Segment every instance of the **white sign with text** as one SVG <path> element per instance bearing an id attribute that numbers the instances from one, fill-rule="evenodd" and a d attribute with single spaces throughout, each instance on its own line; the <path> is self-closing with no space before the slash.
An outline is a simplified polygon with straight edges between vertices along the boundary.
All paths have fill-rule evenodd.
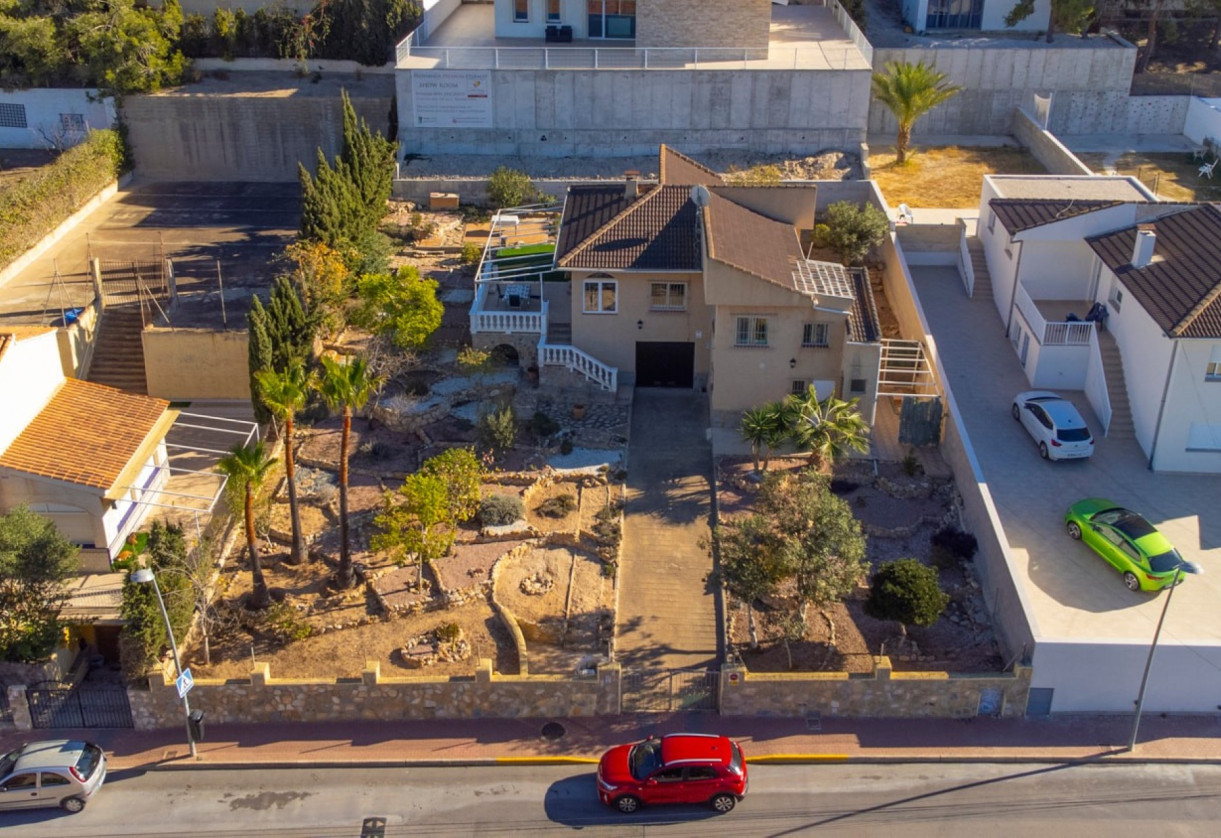
<path id="1" fill-rule="evenodd" d="M 413 126 L 418 127 L 459 127 L 482 128 L 492 127 L 491 71 L 418 70 L 412 72 Z"/>

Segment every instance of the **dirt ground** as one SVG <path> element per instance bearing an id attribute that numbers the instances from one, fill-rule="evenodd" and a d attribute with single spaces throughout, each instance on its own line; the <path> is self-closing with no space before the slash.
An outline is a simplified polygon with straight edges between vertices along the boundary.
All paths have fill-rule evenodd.
<path id="1" fill-rule="evenodd" d="M 960 146 L 926 147 L 918 143 L 909 150 L 907 161 L 901 166 L 897 164 L 893 146 L 875 146 L 868 157 L 872 175 L 892 208 L 904 202 L 912 207 L 952 208 L 973 207 L 979 204 L 982 177 L 987 174 L 1046 174 L 1044 167 L 1025 149 L 1010 147 L 970 147 Z"/>
<path id="2" fill-rule="evenodd" d="M 1197 159 L 1191 153 L 1140 153 L 1134 152 L 1117 156 L 1098 153 L 1082 153 L 1075 155 L 1095 172 L 1114 171 L 1122 175 L 1134 176 L 1162 200 L 1191 202 L 1200 201 L 1216 201 L 1221 199 L 1221 171 L 1211 179 L 1198 174 L 1201 164 L 1215 159 L 1210 155 L 1206 155 L 1206 159 Z"/>
<path id="3" fill-rule="evenodd" d="M 730 598 L 731 642 L 743 662 L 754 672 L 825 671 L 872 672 L 874 655 L 889 655 L 896 670 L 943 670 L 959 672 L 990 672 L 1001 667 L 982 594 L 969 565 L 953 562 L 940 568 L 940 584 L 952 599 L 944 615 L 932 627 L 909 627 L 909 641 L 900 644 L 897 624 L 875 620 L 864 613 L 863 604 L 869 592 L 865 578 L 847 600 L 820 613 L 810 609 L 806 636 L 786 649 L 775 623 L 780 603 L 756 603 L 755 613 L 760 641 L 758 648 L 750 648 L 749 619 L 746 605 Z M 855 517 L 862 522 L 867 538 L 867 560 L 871 568 L 895 559 L 911 557 L 931 564 L 933 551 L 928 539 L 950 512 L 954 495 L 952 482 L 936 485 L 920 476 L 908 476 L 897 463 L 880 463 L 879 475 L 903 487 L 924 482 L 932 487 L 928 497 L 897 498 L 878 487 L 871 461 L 849 461 L 835 467 L 833 490 L 850 503 Z M 753 501 L 753 483 L 744 479 L 753 468 L 750 459 L 724 457 L 718 464 L 718 498 L 723 519 L 749 514 Z M 806 458 L 773 460 L 772 470 L 806 468 Z M 835 631 L 835 646 L 829 644 L 832 623 Z"/>

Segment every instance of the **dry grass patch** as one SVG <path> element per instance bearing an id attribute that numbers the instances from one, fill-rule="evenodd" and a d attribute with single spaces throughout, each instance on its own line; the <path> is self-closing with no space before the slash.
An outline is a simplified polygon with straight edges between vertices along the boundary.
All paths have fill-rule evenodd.
<path id="1" fill-rule="evenodd" d="M 983 176 L 989 174 L 1047 174 L 1045 169 L 1027 150 L 1008 147 L 966 147 L 952 146 L 909 149 L 907 161 L 901 166 L 896 164 L 893 147 L 886 146 L 871 151 L 869 158 L 872 178 L 877 182 L 891 207 L 904 203 L 912 207 L 945 208 L 973 207 L 978 206 Z"/>
<path id="2" fill-rule="evenodd" d="M 1118 157 L 1102 153 L 1080 153 L 1075 156 L 1097 173 L 1111 170 L 1119 174 L 1132 176 L 1136 178 L 1161 199 L 1172 201 L 1215 201 L 1221 198 L 1221 172 L 1216 173 L 1213 180 L 1199 176 L 1199 169 L 1204 160 L 1197 160 L 1189 153 L 1128 153 Z"/>

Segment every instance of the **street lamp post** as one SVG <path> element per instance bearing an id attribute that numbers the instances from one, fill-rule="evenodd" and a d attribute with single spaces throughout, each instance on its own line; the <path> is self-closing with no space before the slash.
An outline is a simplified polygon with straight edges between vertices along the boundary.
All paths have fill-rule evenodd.
<path id="1" fill-rule="evenodd" d="M 1145 665 L 1136 703 L 1134 721 L 1128 746 L 1128 752 L 1135 750 L 1140 722 L 1151 666 L 1159 638 L 1172 596 L 1179 582 L 1181 574 L 1184 568 L 1181 562 L 1175 569 L 1175 574 L 1171 584 L 1158 621 L 1155 630 Z"/>
<path id="2" fill-rule="evenodd" d="M 140 568 L 133 571 L 130 577 L 131 581 L 143 584 L 151 582 L 163 617 L 176 668 L 177 677 L 181 677 L 183 672 L 172 628 L 165 604 L 154 574 L 150 568 Z M 188 696 L 184 691 L 182 698 L 186 722 L 187 738 L 192 759 L 197 756 L 196 742 L 192 734 L 190 721 L 191 715 Z"/>

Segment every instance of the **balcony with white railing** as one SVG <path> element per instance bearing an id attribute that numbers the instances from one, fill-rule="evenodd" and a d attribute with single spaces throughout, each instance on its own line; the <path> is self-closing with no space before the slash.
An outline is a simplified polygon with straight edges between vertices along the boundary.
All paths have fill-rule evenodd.
<path id="1" fill-rule="evenodd" d="M 1017 307 L 1030 326 L 1035 340 L 1045 346 L 1089 346 L 1095 327 L 1093 322 L 1069 319 L 1070 315 L 1081 319 L 1093 304 L 1089 301 L 1051 300 L 1032 300 L 1024 286 L 1019 285 L 1016 297 Z"/>
<path id="2" fill-rule="evenodd" d="M 554 45 L 538 38 L 496 38 L 492 4 L 461 4 L 439 23 L 419 28 L 396 47 L 397 69 L 576 70 L 687 70 L 704 69 L 813 70 L 871 70 L 872 47 L 835 0 L 828 0 L 827 5 L 773 6 L 768 49 L 721 47 L 636 47 L 634 40 L 589 39 Z"/>

